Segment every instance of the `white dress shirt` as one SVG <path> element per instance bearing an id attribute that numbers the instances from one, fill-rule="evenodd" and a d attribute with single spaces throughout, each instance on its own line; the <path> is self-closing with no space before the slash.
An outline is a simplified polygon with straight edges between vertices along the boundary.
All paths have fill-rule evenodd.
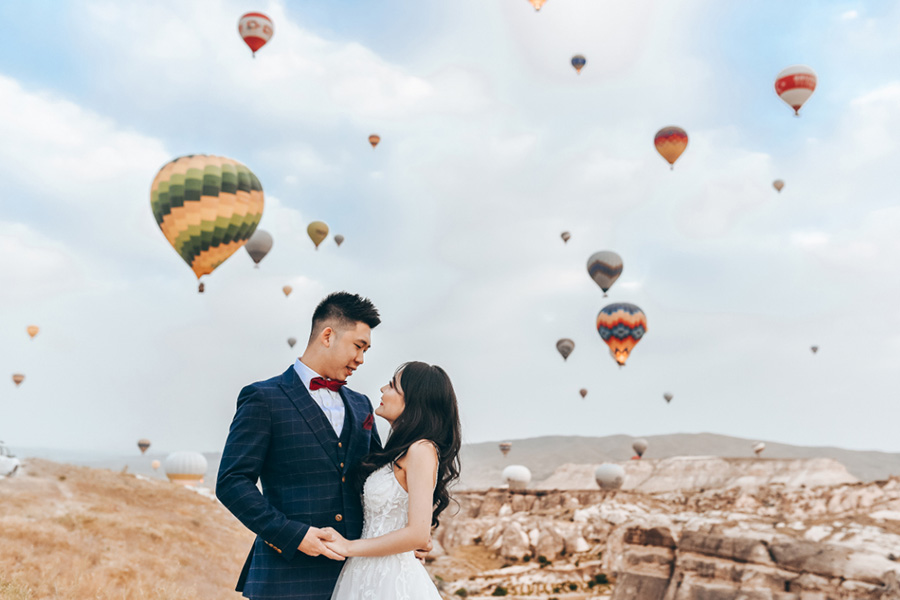
<path id="1" fill-rule="evenodd" d="M 306 365 L 298 358 L 294 364 L 294 369 L 309 392 L 312 398 L 320 408 L 329 422 L 330 422 L 337 436 L 340 437 L 345 416 L 345 407 L 339 392 L 329 390 L 328 388 L 323 387 L 313 391 L 310 388 L 310 382 L 314 377 L 322 377 Z"/>

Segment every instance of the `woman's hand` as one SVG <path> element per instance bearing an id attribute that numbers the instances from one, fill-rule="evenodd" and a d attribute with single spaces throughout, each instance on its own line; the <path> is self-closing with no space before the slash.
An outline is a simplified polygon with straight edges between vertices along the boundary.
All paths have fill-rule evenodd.
<path id="1" fill-rule="evenodd" d="M 331 541 L 325 541 L 323 542 L 326 547 L 337 554 L 346 557 L 351 556 L 350 551 L 352 542 L 346 539 L 338 532 L 332 528 L 328 527 L 323 530 L 332 536 Z"/>

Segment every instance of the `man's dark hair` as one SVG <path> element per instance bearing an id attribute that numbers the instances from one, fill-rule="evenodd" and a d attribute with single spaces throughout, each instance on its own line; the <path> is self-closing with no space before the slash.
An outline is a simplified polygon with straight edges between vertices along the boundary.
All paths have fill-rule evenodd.
<path id="1" fill-rule="evenodd" d="M 357 322 L 362 322 L 374 329 L 380 322 L 380 317 L 377 309 L 368 298 L 346 292 L 333 292 L 319 303 L 313 315 L 310 339 L 314 338 L 329 321 L 341 326 L 349 328 L 355 327 Z"/>

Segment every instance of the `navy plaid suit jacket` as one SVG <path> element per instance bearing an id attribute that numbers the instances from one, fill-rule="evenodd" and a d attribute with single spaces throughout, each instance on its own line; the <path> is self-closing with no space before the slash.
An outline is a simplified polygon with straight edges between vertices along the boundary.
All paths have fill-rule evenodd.
<path id="1" fill-rule="evenodd" d="M 291 365 L 282 375 L 246 386 L 239 394 L 236 411 L 221 459 L 216 488 L 216 496 L 242 523 L 257 535 L 236 587 L 245 597 L 256 599 L 329 600 L 343 563 L 323 557 L 310 557 L 297 550 L 309 527 L 332 527 L 349 539 L 358 539 L 362 529 L 362 502 L 347 472 L 367 454 L 382 447 L 376 429 L 363 427 L 374 411 L 368 398 L 344 387 L 340 390 L 345 406 L 345 431 L 349 426 L 346 448 L 340 442 L 331 425 Z M 262 484 L 262 494 L 256 486 L 258 478 Z"/>

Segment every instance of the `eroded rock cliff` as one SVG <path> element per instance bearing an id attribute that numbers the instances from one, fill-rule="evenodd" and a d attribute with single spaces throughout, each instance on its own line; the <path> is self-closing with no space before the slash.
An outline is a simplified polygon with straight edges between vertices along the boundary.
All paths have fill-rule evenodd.
<path id="1" fill-rule="evenodd" d="M 900 478 L 886 481 L 811 487 L 793 487 L 777 484 L 730 489 L 690 490 L 651 494 L 632 491 L 558 490 L 459 492 L 459 513 L 445 517 L 435 536 L 439 545 L 430 568 L 443 579 L 444 593 L 488 597 L 501 588 L 511 596 L 569 599 L 610 597 L 614 600 L 900 600 Z M 468 564 L 458 558 L 462 550 L 468 551 Z"/>

